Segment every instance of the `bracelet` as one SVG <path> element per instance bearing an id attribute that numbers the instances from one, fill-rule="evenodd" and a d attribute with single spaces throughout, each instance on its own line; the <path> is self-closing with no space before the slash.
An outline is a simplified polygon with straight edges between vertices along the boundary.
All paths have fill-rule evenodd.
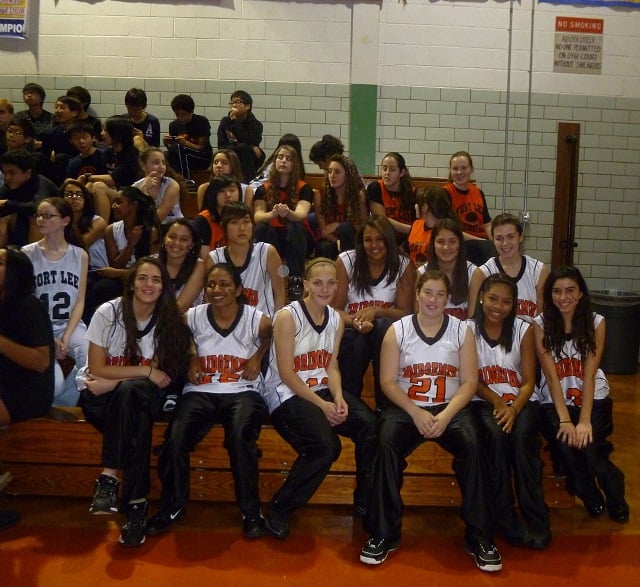
<path id="1" fill-rule="evenodd" d="M 153 368 L 151 364 L 150 366 L 150 370 L 149 373 L 147 377 L 149 379 L 151 377 Z"/>
<path id="2" fill-rule="evenodd" d="M 562 424 L 567 423 L 571 423 L 571 420 L 560 420 L 559 423 Z"/>

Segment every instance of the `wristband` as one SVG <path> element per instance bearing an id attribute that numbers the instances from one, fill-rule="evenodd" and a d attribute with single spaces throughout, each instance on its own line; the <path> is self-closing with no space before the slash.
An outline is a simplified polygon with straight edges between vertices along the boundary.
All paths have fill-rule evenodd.
<path id="1" fill-rule="evenodd" d="M 571 423 L 571 420 L 560 420 L 559 423 L 562 424 L 567 423 Z"/>

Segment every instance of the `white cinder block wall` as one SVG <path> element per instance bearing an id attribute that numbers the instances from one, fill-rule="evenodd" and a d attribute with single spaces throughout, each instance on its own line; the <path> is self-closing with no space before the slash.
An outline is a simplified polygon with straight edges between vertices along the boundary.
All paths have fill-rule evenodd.
<path id="1" fill-rule="evenodd" d="M 478 179 L 494 212 L 528 210 L 533 218 L 528 232 L 527 251 L 548 261 L 553 213 L 556 131 L 559 120 L 581 123 L 581 139 L 576 261 L 595 288 L 640 290 L 640 11 L 576 6 L 535 5 L 529 134 L 527 126 L 532 0 L 513 4 L 512 49 L 508 53 L 509 2 L 490 0 L 483 2 L 409 0 L 406 7 L 393 0 L 297 0 L 210 0 L 163 2 L 33 0 L 28 40 L 0 39 L 0 94 L 21 105 L 21 89 L 26 81 L 39 81 L 48 91 L 48 106 L 71 85 L 84 85 L 92 92 L 95 111 L 102 117 L 123 112 L 124 93 L 132 86 L 144 87 L 149 96 L 149 110 L 160 117 L 165 131 L 172 116 L 168 103 L 177 92 L 192 93 L 198 109 L 214 123 L 225 113 L 229 93 L 240 87 L 254 95 L 256 115 L 265 123 L 264 149 L 271 150 L 283 132 L 298 133 L 306 150 L 324 133 L 338 134 L 349 147 L 352 83 L 377 85 L 376 151 L 375 160 L 391 149 L 405 153 L 413 175 L 445 175 L 449 154 L 462 148 L 472 152 Z M 553 74 L 555 16 L 556 15 L 604 19 L 604 41 L 602 75 Z M 503 186 L 508 58 L 511 54 L 511 85 L 506 190 Z M 529 182 L 525 199 L 525 168 Z"/>

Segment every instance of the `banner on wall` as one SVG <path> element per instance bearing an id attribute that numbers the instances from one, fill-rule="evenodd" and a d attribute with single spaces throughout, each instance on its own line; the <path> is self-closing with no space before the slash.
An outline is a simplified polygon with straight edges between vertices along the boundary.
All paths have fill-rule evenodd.
<path id="1" fill-rule="evenodd" d="M 585 5 L 596 6 L 616 6 L 637 8 L 640 9 L 640 0 L 538 0 L 542 2 L 557 4 Z"/>
<path id="2" fill-rule="evenodd" d="M 604 19 L 599 19 L 568 17 L 556 16 L 554 47 L 554 72 L 565 73 L 599 75 L 602 69 Z"/>
<path id="3" fill-rule="evenodd" d="M 0 38 L 5 38 L 10 37 L 23 39 L 27 37 L 27 26 L 28 0 L 0 0 Z"/>

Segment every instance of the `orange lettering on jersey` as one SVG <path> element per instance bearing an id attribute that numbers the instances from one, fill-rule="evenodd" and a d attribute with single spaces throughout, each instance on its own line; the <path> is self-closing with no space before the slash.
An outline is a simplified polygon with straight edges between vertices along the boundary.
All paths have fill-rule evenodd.
<path id="1" fill-rule="evenodd" d="M 369 301 L 364 301 L 349 303 L 347 308 L 350 315 L 354 314 L 360 310 L 371 307 L 389 308 L 393 306 L 393 302 L 390 302 L 378 300 L 367 300 Z"/>
<path id="2" fill-rule="evenodd" d="M 436 362 L 426 362 L 406 366 L 403 368 L 402 377 L 407 379 L 424 377 L 425 376 L 434 376 L 457 377 L 458 373 L 458 367 L 448 364 Z"/>
<path id="3" fill-rule="evenodd" d="M 215 375 L 216 373 L 225 374 L 229 374 L 238 373 L 244 370 L 247 360 L 246 358 L 229 355 L 207 355 L 209 356 L 199 357 L 201 368 L 203 374 Z M 223 381 L 221 377 L 219 381 Z"/>
<path id="4" fill-rule="evenodd" d="M 580 359 L 568 357 L 556 362 L 556 369 L 559 379 L 561 380 L 566 377 L 575 377 L 582 380 L 583 378 L 583 363 Z"/>
<path id="5" fill-rule="evenodd" d="M 481 382 L 488 386 L 495 384 L 508 384 L 514 388 L 519 388 L 521 384 L 518 374 L 516 371 L 496 365 L 489 366 L 486 366 L 479 369 L 479 377 Z"/>
<path id="6" fill-rule="evenodd" d="M 529 300 L 519 299 L 517 301 L 516 315 L 522 316 L 535 317 L 537 308 L 537 303 Z"/>
<path id="7" fill-rule="evenodd" d="M 294 372 L 306 371 L 325 368 L 326 369 L 330 362 L 332 357 L 332 353 L 324 349 L 312 351 L 294 357 Z"/>
<path id="8" fill-rule="evenodd" d="M 246 302 L 250 305 L 254 307 L 258 305 L 259 298 L 258 293 L 256 290 L 244 287 L 243 292 L 247 298 L 248 302 Z"/>

